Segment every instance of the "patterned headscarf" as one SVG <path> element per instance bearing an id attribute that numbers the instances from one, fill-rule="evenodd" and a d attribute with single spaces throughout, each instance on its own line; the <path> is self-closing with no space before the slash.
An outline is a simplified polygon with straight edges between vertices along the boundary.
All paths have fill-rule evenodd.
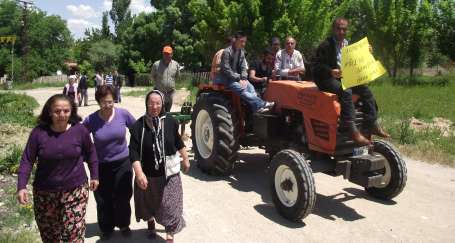
<path id="1" fill-rule="evenodd" d="M 144 120 L 151 129 L 153 134 L 154 139 L 153 146 L 153 150 L 155 158 L 155 169 L 158 170 L 160 164 L 165 162 L 164 138 L 164 120 L 165 116 L 164 99 L 164 94 L 157 90 L 151 90 L 146 96 L 145 102 L 146 104 L 146 113 L 144 116 Z M 147 102 L 152 94 L 157 94 L 161 97 L 162 107 L 159 115 L 155 117 L 149 116 L 148 111 Z"/>

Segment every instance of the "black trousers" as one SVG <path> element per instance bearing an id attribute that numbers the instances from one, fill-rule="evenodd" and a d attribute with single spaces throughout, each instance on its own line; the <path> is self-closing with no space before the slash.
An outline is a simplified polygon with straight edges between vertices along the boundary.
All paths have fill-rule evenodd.
<path id="1" fill-rule="evenodd" d="M 376 123 L 377 117 L 377 109 L 376 102 L 370 89 L 366 85 L 361 85 L 344 90 L 343 89 L 339 80 L 333 78 L 331 79 L 316 82 L 316 84 L 321 91 L 333 93 L 337 95 L 341 108 L 341 116 L 340 114 L 341 125 L 350 128 L 355 128 L 354 124 L 355 114 L 355 108 L 351 98 L 353 94 L 359 95 L 361 100 L 363 104 L 362 111 L 364 114 L 364 125 L 368 128 L 372 127 Z"/>
<path id="2" fill-rule="evenodd" d="M 97 217 L 99 226 L 102 232 L 112 232 L 116 226 L 117 227 L 122 228 L 130 225 L 131 211 L 130 201 L 132 196 L 132 167 L 129 158 L 125 158 L 125 159 L 107 163 L 99 163 L 99 187 L 94 193 L 97 206 Z"/>

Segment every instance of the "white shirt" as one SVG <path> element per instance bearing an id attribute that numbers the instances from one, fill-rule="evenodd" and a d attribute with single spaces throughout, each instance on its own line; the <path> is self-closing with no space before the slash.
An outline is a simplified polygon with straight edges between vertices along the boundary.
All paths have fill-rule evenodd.
<path id="1" fill-rule="evenodd" d="M 289 70 L 301 67 L 305 70 L 305 67 L 303 62 L 303 58 L 301 54 L 298 50 L 293 50 L 292 55 L 289 55 L 287 51 L 285 49 L 279 50 L 276 55 L 275 66 L 275 70 L 277 70 L 277 74 L 278 74 L 283 77 L 286 77 L 293 76 L 288 74 Z M 295 78 L 299 75 L 294 75 Z"/>

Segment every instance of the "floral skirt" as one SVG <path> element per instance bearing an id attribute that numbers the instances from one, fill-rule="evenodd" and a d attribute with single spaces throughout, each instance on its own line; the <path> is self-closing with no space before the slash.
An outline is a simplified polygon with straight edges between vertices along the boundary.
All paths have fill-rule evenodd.
<path id="1" fill-rule="evenodd" d="M 136 219 L 139 223 L 140 219 L 146 221 L 154 217 L 158 223 L 164 226 L 166 232 L 175 234 L 181 231 L 185 226 L 185 222 L 183 218 L 183 194 L 181 178 L 179 174 L 169 177 L 166 181 L 165 177 L 148 177 L 148 187 L 144 190 L 140 189 L 135 182 L 134 189 L 134 198 Z"/>
<path id="2" fill-rule="evenodd" d="M 88 184 L 86 183 L 76 188 L 68 191 L 58 192 L 51 192 L 38 190 L 34 189 L 33 194 L 35 217 L 40 233 L 43 243 L 52 242 L 84 242 L 86 225 L 85 220 L 86 208 L 88 200 L 89 194 Z"/>

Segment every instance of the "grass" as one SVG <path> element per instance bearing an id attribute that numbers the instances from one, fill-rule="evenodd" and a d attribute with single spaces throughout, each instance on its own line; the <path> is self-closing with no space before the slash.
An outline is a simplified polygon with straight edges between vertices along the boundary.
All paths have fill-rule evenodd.
<path id="1" fill-rule="evenodd" d="M 41 88 L 54 87 L 60 87 L 63 89 L 64 86 L 67 82 L 46 83 L 41 83 L 23 82 L 13 82 L 13 86 L 12 89 L 15 90 L 24 90 Z M 1 87 L 1 89 L 5 89 L 5 87 Z"/>
<path id="2" fill-rule="evenodd" d="M 436 77 L 436 82 L 431 82 L 431 77 L 417 78 L 421 81 L 406 81 L 404 77 L 397 81 L 384 79 L 377 82 L 372 83 L 370 87 L 376 98 L 378 105 L 382 124 L 390 133 L 392 137 L 392 141 L 397 145 L 403 153 L 410 157 L 430 162 L 439 162 L 450 166 L 455 167 L 455 137 L 453 134 L 449 136 L 442 136 L 441 130 L 435 129 L 425 129 L 417 131 L 410 126 L 410 119 L 413 117 L 426 122 L 430 122 L 434 117 L 440 117 L 455 122 L 455 108 L 453 107 L 455 103 L 455 76 Z M 452 124 L 451 130 L 455 129 Z"/>
<path id="3" fill-rule="evenodd" d="M 15 177 L 8 176 L 1 184 L 2 189 L 1 193 L 2 199 L 2 204 L 0 207 L 0 243 L 5 242 L 40 242 L 36 226 L 33 224 L 34 218 L 33 206 L 30 204 L 24 206 L 17 204 L 16 198 Z"/>
<path id="4" fill-rule="evenodd" d="M 7 147 L 6 150 L 7 151 L 5 155 L 0 158 L 0 174 L 2 173 L 6 173 L 10 174 L 17 173 L 17 168 L 18 170 L 20 160 L 23 152 L 23 148 L 18 145 L 14 144 L 12 145 Z"/>
<path id="5" fill-rule="evenodd" d="M 39 106 L 36 100 L 32 97 L 22 94 L 17 94 L 9 92 L 4 93 L 0 93 L 0 123 L 10 123 L 17 124 L 28 127 L 32 127 L 36 124 L 36 120 L 33 114 L 33 110 Z"/>
<path id="6" fill-rule="evenodd" d="M 435 117 L 442 117 L 455 122 L 455 109 L 453 106 L 455 103 L 455 76 L 452 76 L 450 82 L 443 86 L 435 85 L 393 85 L 392 82 L 384 81 L 376 83 L 372 83 L 370 87 L 376 98 L 381 114 L 396 118 L 400 118 L 404 115 L 409 117 L 412 116 L 419 119 L 429 120 Z"/>

